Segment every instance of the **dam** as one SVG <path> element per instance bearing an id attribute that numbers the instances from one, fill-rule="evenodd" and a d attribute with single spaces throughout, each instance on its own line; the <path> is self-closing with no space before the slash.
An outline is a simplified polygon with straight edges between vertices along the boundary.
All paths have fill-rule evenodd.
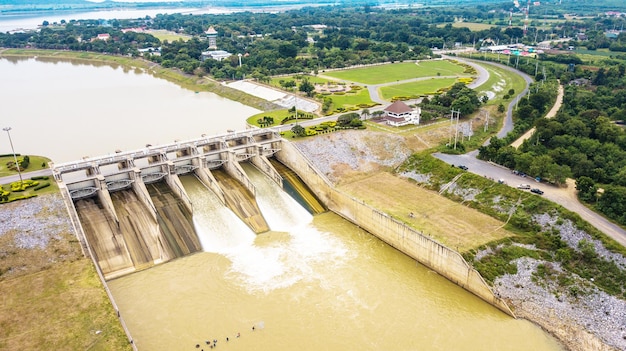
<path id="1" fill-rule="evenodd" d="M 472 350 L 488 337 L 495 348 L 514 343 L 512 350 L 561 350 L 555 341 L 528 322 L 511 319 L 486 286 L 477 288 L 478 278 L 451 253 L 441 246 L 420 242 L 412 231 L 398 226 L 373 209 L 364 208 L 334 190 L 292 144 L 270 131 L 253 130 L 210 138 L 204 138 L 53 166 L 53 172 L 64 196 L 73 209 L 81 243 L 96 265 L 135 350 L 190 350 L 203 340 L 230 336 L 233 349 L 288 350 L 292 348 L 342 350 L 358 345 L 365 349 L 447 349 Z M 288 187 L 301 192 L 302 207 L 286 192 Z M 361 228 L 377 230 L 382 241 Z M 422 265 L 413 261 L 416 254 L 421 256 Z M 409 243 L 419 243 L 420 249 L 411 248 Z M 395 334 L 375 334 L 383 329 Z M 438 275 L 426 263 L 442 271 Z"/>
<path id="2" fill-rule="evenodd" d="M 245 163 L 252 165 L 281 188 L 286 184 L 312 213 L 320 213 L 329 209 L 368 231 L 387 243 L 508 314 L 513 315 L 507 304 L 494 294 L 479 274 L 456 251 L 446 247 L 419 232 L 375 209 L 336 190 L 294 146 L 272 130 L 251 129 L 247 131 L 201 138 L 157 146 L 147 145 L 145 149 L 119 153 L 113 156 L 89 158 L 76 162 L 53 165 L 53 173 L 70 207 L 76 209 L 79 237 L 85 251 L 94 259 L 106 280 L 115 278 L 202 250 L 201 240 L 195 230 L 193 215 L 194 206 L 181 181 L 180 176 L 192 175 L 256 234 L 267 232 L 270 228 L 257 203 L 256 188 L 241 165 Z"/>
<path id="3" fill-rule="evenodd" d="M 175 143 L 103 157 L 89 158 L 76 162 L 53 165 L 53 173 L 67 200 L 76 210 L 76 215 L 82 228 L 79 236 L 85 252 L 89 252 L 107 280 L 117 277 L 202 250 L 202 246 L 195 229 L 193 221 L 194 206 L 179 177 L 192 174 L 224 205 L 231 209 L 254 233 L 268 232 L 269 227 L 259 209 L 255 197 L 256 189 L 240 166 L 242 162 L 252 163 L 279 185 L 283 180 L 267 159 L 279 150 L 281 139 L 277 133 L 270 131 L 236 133 Z"/>

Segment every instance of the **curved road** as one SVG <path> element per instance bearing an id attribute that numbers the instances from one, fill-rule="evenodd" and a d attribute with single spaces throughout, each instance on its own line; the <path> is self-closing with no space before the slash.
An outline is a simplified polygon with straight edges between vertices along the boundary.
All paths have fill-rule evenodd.
<path id="1" fill-rule="evenodd" d="M 554 117 L 559 110 L 563 102 L 564 90 L 563 86 L 559 84 L 558 89 L 557 96 L 554 104 L 552 108 L 547 114 L 545 118 L 549 119 Z M 528 131 L 516 140 L 510 145 L 515 148 L 519 148 L 523 142 L 525 140 L 529 139 L 534 133 L 536 129 L 535 126 Z"/>

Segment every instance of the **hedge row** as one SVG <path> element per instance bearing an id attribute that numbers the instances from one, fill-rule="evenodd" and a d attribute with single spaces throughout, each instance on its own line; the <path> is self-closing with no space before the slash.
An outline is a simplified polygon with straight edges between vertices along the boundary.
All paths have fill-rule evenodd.
<path id="1" fill-rule="evenodd" d="M 47 187 L 51 185 L 50 184 L 49 182 L 45 182 L 33 188 L 34 191 L 36 191 Z"/>

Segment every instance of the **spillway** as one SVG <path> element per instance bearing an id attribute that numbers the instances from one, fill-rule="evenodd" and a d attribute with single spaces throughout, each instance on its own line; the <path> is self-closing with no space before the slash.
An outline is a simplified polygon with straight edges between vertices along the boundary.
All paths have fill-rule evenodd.
<path id="1" fill-rule="evenodd" d="M 269 158 L 272 165 L 283 178 L 283 187 L 287 193 L 293 197 L 310 212 L 314 214 L 319 214 L 325 212 L 326 208 L 310 189 L 295 172 L 290 169 L 275 158 Z"/>
<path id="2" fill-rule="evenodd" d="M 180 176 L 180 180 L 194 205 L 193 223 L 204 251 L 211 252 L 223 252 L 240 245 L 245 244 L 249 244 L 255 239 L 255 233 L 238 217 L 229 208 L 225 206 L 213 192 L 207 188 L 193 175 Z"/>
<path id="3" fill-rule="evenodd" d="M 162 260 L 161 256 L 158 241 L 159 230 L 157 224 L 154 220 L 149 211 L 139 200 L 133 190 L 123 190 L 111 193 L 114 208 L 120 222 L 120 232 L 124 239 L 134 266 L 137 269 L 144 269 L 153 265 L 155 260 Z"/>
<path id="4" fill-rule="evenodd" d="M 145 185 L 156 208 L 158 224 L 163 238 L 163 242 L 166 252 L 173 258 L 180 257 L 201 250 L 200 242 L 196 234 L 192 221 L 192 215 L 183 203 L 165 182 L 158 182 Z"/>
<path id="5" fill-rule="evenodd" d="M 240 218 L 256 233 L 267 232 L 269 228 L 257 204 L 253 194 L 242 184 L 237 180 L 229 175 L 222 169 L 211 170 L 220 187 L 224 192 L 226 203 L 231 209 Z"/>
<path id="6" fill-rule="evenodd" d="M 241 166 L 256 189 L 256 199 L 260 209 L 269 226 L 272 231 L 280 231 L 287 232 L 291 230 L 295 227 L 304 225 L 311 222 L 313 216 L 295 200 L 268 177 L 260 171 L 253 165 L 245 161 Z"/>
<path id="7" fill-rule="evenodd" d="M 117 274 L 121 272 L 131 272 L 135 270 L 124 239 L 121 233 L 120 228 L 114 218 L 104 211 L 103 206 L 97 198 L 89 198 L 76 201 L 75 205 L 84 233 L 89 244 L 95 260 L 100 267 L 105 277 Z"/>

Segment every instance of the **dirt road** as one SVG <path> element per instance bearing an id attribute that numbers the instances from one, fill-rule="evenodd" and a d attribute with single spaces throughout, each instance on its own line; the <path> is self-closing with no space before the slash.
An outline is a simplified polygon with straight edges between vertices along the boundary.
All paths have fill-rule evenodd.
<path id="1" fill-rule="evenodd" d="M 553 118 L 559 110 L 562 104 L 563 100 L 564 90 L 562 85 L 559 85 L 558 89 L 557 96 L 555 103 L 551 109 L 544 118 Z M 537 128 L 534 127 L 528 131 L 512 143 L 511 146 L 516 147 L 514 148 L 519 148 L 523 142 L 525 140 L 529 139 L 534 133 Z"/>

